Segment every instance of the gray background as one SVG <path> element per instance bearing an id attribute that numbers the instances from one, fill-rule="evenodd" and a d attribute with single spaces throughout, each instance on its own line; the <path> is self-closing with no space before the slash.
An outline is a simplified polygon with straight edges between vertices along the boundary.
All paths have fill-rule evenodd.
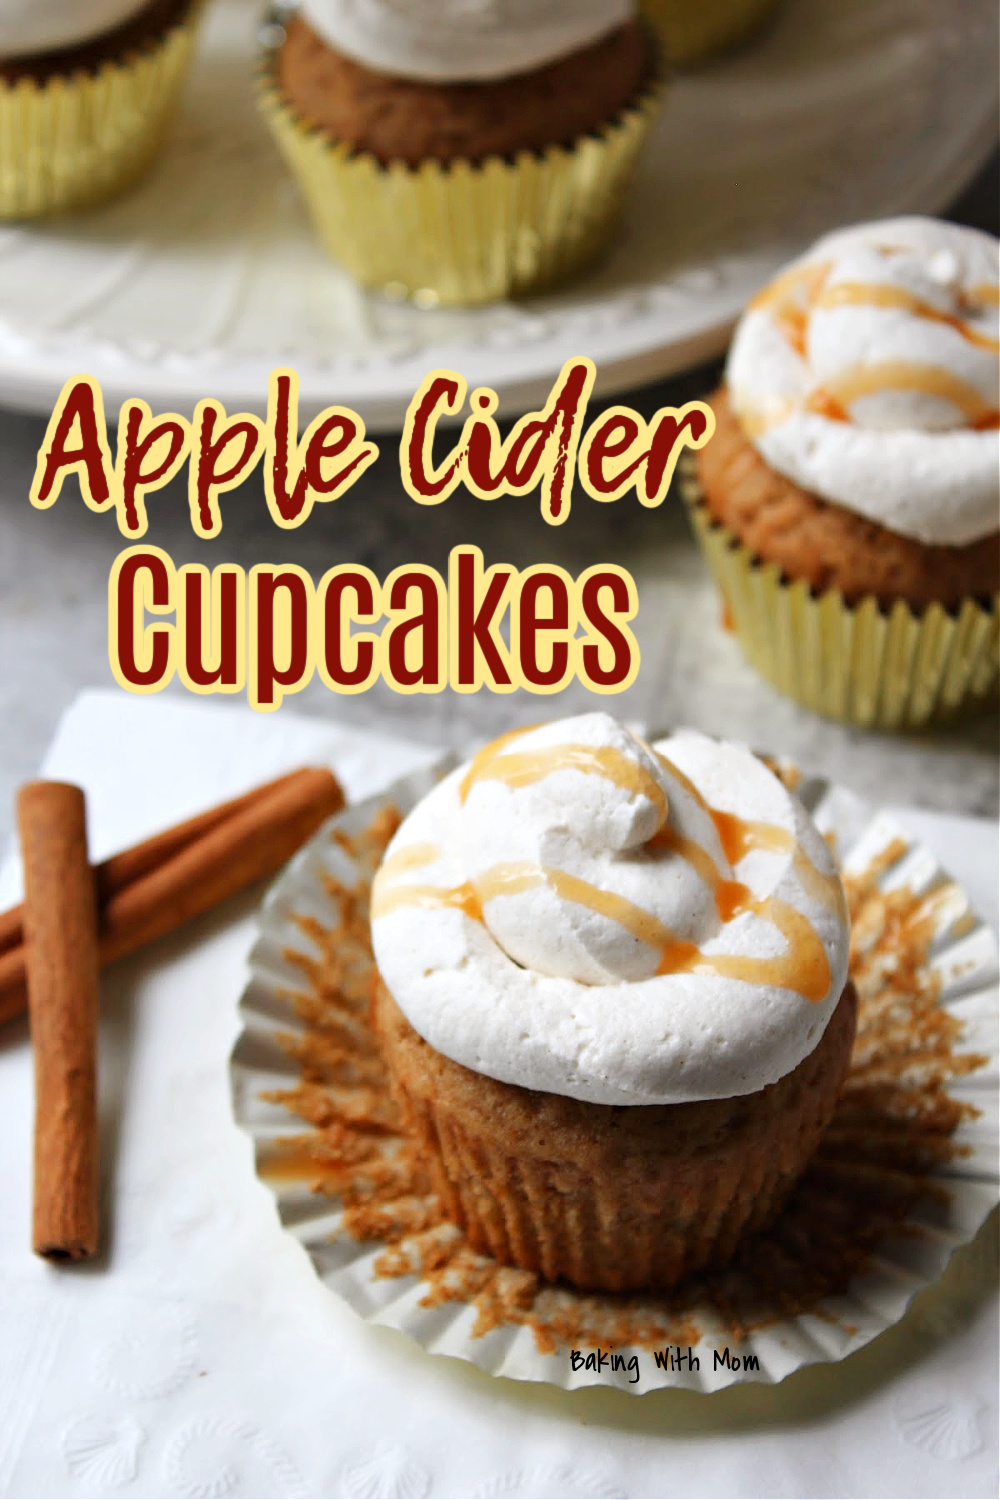
<path id="1" fill-rule="evenodd" d="M 215 542 L 200 541 L 190 529 L 183 478 L 150 497 L 148 541 L 166 549 L 176 562 L 298 563 L 317 577 L 337 562 L 362 562 L 382 578 L 399 563 L 420 561 L 445 570 L 449 548 L 463 541 L 481 545 L 487 562 L 558 563 L 575 575 L 598 560 L 618 563 L 634 573 L 641 607 L 635 626 L 642 654 L 641 674 L 629 693 L 605 702 L 617 712 L 658 725 L 681 723 L 793 755 L 812 772 L 829 774 L 876 800 L 993 816 L 998 812 L 997 724 L 994 716 L 945 731 L 904 738 L 855 732 L 816 718 L 779 696 L 746 665 L 734 640 L 720 628 L 718 603 L 678 502 L 671 496 L 659 511 L 644 511 L 633 496 L 603 507 L 578 494 L 568 523 L 553 529 L 541 520 L 537 496 L 485 503 L 460 491 L 438 508 L 417 507 L 401 489 L 393 439 L 381 437 L 381 458 L 349 494 L 333 505 L 319 506 L 299 531 L 280 531 L 269 519 L 258 471 L 245 486 L 222 498 L 223 531 Z M 26 498 L 45 419 L 0 411 L 0 838 L 10 830 L 13 788 L 35 770 L 62 710 L 81 687 L 113 685 L 107 658 L 107 577 L 123 542 L 112 516 L 97 517 L 84 507 L 71 483 L 52 511 L 36 512 Z M 381 685 L 363 695 L 336 699 L 317 679 L 288 706 L 448 747 L 553 713 L 579 711 L 597 701 L 577 684 L 544 703 L 524 693 L 398 697 Z M 705 393 L 718 379 L 714 364 L 630 394 L 627 401 L 645 414 Z M 998 162 L 995 158 L 951 210 L 951 217 L 999 232 Z"/>

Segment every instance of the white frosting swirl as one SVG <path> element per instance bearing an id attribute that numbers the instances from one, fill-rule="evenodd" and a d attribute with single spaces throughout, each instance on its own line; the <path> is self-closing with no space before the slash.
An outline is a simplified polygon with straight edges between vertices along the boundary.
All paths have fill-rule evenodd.
<path id="1" fill-rule="evenodd" d="M 140 11 L 149 0 L 0 0 L 0 57 L 30 56 L 71 47 L 99 36 L 118 27 Z"/>
<path id="2" fill-rule="evenodd" d="M 642 1105 L 728 1097 L 757 1091 L 789 1072 L 815 1048 L 840 998 L 847 978 L 848 923 L 842 889 L 826 844 L 797 801 L 762 763 L 747 751 L 684 730 L 650 748 L 605 713 L 591 713 L 505 738 L 447 777 L 404 819 L 372 887 L 372 938 L 382 978 L 414 1029 L 436 1050 L 476 1071 L 510 1083 L 599 1103 Z"/>
<path id="3" fill-rule="evenodd" d="M 375 70 L 412 79 L 442 82 L 481 81 L 526 73 L 583 48 L 630 19 L 635 10 L 634 0 L 302 0 L 301 11 L 317 33 L 338 51 Z"/>
<path id="4" fill-rule="evenodd" d="M 750 304 L 737 329 L 727 364 L 727 382 L 734 411 L 767 463 L 803 487 L 904 535 L 929 544 L 961 545 L 997 531 L 1000 436 L 996 423 L 1000 377 L 998 330 L 998 242 L 990 234 L 928 218 L 904 218 L 847 229 L 825 237 Z"/>

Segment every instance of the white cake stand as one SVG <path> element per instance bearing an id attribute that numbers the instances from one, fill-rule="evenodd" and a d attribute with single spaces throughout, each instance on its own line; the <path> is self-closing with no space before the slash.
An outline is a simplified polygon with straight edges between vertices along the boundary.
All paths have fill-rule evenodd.
<path id="1" fill-rule="evenodd" d="M 978 170 L 995 141 L 997 13 L 993 0 L 789 0 L 775 28 L 747 53 L 675 81 L 642 164 L 618 243 L 605 263 L 556 295 L 469 311 L 423 311 L 360 292 L 323 254 L 310 232 L 296 191 L 256 116 L 251 82 L 259 9 L 251 0 L 216 0 L 209 11 L 180 117 L 164 157 L 137 192 L 97 212 L 44 225 L 0 227 L 0 403 L 46 413 L 66 378 L 82 370 L 102 382 L 109 416 L 127 396 L 143 396 L 155 409 L 190 411 L 197 398 L 211 394 L 233 409 L 263 410 L 268 371 L 279 362 L 301 373 L 304 416 L 336 401 L 356 408 L 372 430 L 397 428 L 418 382 L 441 363 L 500 390 L 504 416 L 528 409 L 543 397 L 565 358 L 582 352 L 598 362 L 601 392 L 612 393 L 676 371 L 723 350 L 733 320 L 753 290 L 820 232 L 845 222 L 897 213 L 940 211 Z"/>

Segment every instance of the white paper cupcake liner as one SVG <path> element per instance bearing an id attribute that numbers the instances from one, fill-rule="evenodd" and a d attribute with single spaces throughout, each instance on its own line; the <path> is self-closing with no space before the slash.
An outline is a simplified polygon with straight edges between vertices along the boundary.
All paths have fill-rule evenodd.
<path id="1" fill-rule="evenodd" d="M 267 1096 L 296 1088 L 301 1075 L 293 1044 L 305 1039 L 306 1027 L 292 996 L 303 992 L 303 968 L 288 953 L 319 959 L 321 949 L 307 934 L 310 921 L 327 930 L 337 925 L 338 911 L 327 884 L 330 879 L 349 889 L 370 876 L 334 837 L 357 838 L 389 804 L 404 815 L 457 760 L 450 757 L 331 819 L 279 877 L 261 908 L 259 937 L 249 958 L 251 977 L 239 1006 L 244 1026 L 231 1058 L 231 1079 L 236 1120 L 253 1138 L 258 1174 L 274 1195 L 281 1222 L 305 1247 L 321 1280 L 366 1320 L 401 1330 L 428 1351 L 468 1361 L 493 1374 L 571 1389 L 599 1382 L 638 1394 L 667 1386 L 712 1391 L 742 1380 L 775 1383 L 807 1364 L 844 1359 L 900 1320 L 916 1293 L 939 1277 L 955 1249 L 973 1238 L 998 1199 L 998 959 L 996 939 L 930 851 L 849 791 L 822 781 L 806 781 L 796 789 L 849 875 L 865 872 L 880 855 L 885 865 L 866 916 L 907 889 L 928 899 L 925 919 L 934 935 L 916 978 L 928 1001 L 962 1024 L 950 1055 L 969 1058 L 969 1071 L 946 1083 L 947 1099 L 970 1109 L 950 1138 L 952 1148 L 936 1166 L 914 1168 L 913 1177 L 929 1186 L 901 1221 L 888 1227 L 861 1269 L 839 1294 L 825 1294 L 807 1313 L 763 1319 L 738 1340 L 713 1306 L 685 1304 L 684 1313 L 698 1326 L 698 1341 L 680 1340 L 699 1357 L 700 1367 L 657 1368 L 651 1348 L 614 1344 L 625 1364 L 618 1370 L 572 1369 L 567 1347 L 544 1352 L 532 1327 L 508 1321 L 477 1337 L 478 1307 L 464 1300 L 426 1306 L 430 1284 L 416 1275 L 389 1277 L 376 1269 L 387 1245 L 348 1234 L 340 1201 L 276 1170 L 276 1166 L 310 1130 L 301 1117 Z M 594 1320 L 612 1319 L 621 1299 L 581 1296 L 567 1289 L 546 1289 L 537 1300 L 574 1312 L 586 1307 Z M 898 1080 L 934 1095 L 934 1064 L 917 1045 Z M 829 1170 L 862 1174 L 879 1157 L 854 1158 L 835 1142 L 822 1147 Z M 740 1359 L 738 1372 L 714 1358 L 727 1348 Z M 867 943 L 872 935 L 856 928 L 855 941 Z M 869 985 L 881 961 L 869 960 Z"/>

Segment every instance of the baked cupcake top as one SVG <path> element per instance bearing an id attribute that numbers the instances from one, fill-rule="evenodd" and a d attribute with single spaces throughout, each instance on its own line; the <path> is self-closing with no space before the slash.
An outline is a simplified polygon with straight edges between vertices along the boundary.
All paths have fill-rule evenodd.
<path id="1" fill-rule="evenodd" d="M 302 0 L 301 11 L 314 30 L 332 47 L 366 67 L 395 76 L 437 82 L 487 80 L 527 73 L 587 46 L 630 19 L 636 10 L 633 0 Z"/>
<path id="2" fill-rule="evenodd" d="M 0 57 L 24 57 L 71 47 L 119 27 L 141 11 L 149 0 L 0 0 Z"/>
<path id="3" fill-rule="evenodd" d="M 686 729 L 652 746 L 600 711 L 504 736 L 443 780 L 405 819 L 388 849 L 372 891 L 372 943 L 382 978 L 411 1025 L 431 1046 L 455 1061 L 498 1080 L 601 1104 L 646 1105 L 730 1097 L 755 1092 L 788 1073 L 815 1048 L 843 992 L 847 977 L 848 921 L 843 892 L 829 850 L 800 804 L 752 753 Z"/>
<path id="4" fill-rule="evenodd" d="M 998 339 L 998 240 L 986 233 L 933 219 L 912 217 L 859 226 L 825 236 L 753 300 L 737 327 L 726 370 L 730 402 L 746 434 L 770 466 L 808 490 L 921 543 L 960 546 L 996 532 L 998 517 L 1000 343 Z"/>

